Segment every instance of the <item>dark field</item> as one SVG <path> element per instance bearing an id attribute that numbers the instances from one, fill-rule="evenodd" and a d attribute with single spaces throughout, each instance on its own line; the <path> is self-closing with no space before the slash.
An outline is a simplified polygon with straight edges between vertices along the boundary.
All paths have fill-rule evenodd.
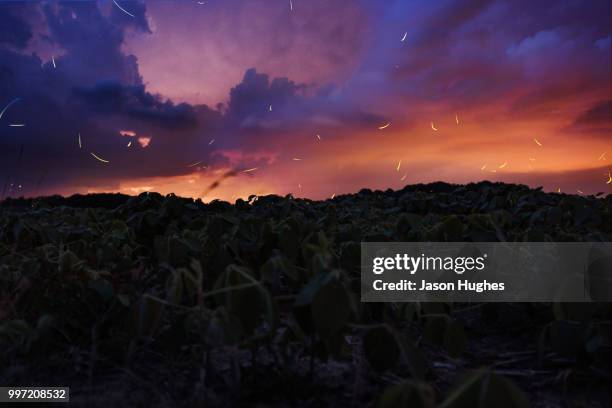
<path id="1" fill-rule="evenodd" d="M 399 191 L 364 191 L 321 202 L 269 195 L 235 203 L 197 201 L 150 193 L 138 196 L 102 195 L 5 200 L 0 206 L 0 385 L 71 386 L 71 400 L 84 406 L 257 406 L 564 407 L 611 407 L 610 380 L 612 361 L 612 304 L 522 304 L 360 303 L 360 241 L 612 241 L 612 196 L 589 197 L 547 193 L 517 185 L 483 183 L 460 186 L 439 183 L 409 186 Z"/>

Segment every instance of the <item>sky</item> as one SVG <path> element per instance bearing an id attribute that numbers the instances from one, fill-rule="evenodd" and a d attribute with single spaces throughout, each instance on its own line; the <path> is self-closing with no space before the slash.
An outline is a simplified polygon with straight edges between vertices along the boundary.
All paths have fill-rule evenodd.
<path id="1" fill-rule="evenodd" d="M 320 199 L 364 189 L 401 189 L 404 185 L 440 181 L 464 183 L 486 180 L 520 183 L 570 194 L 612 193 L 612 3 L 606 0 L 436 0 L 251 0 L 153 1 L 104 0 L 96 1 L 2 1 L 0 9 L 0 197 L 97 192 L 139 193 L 153 191 L 212 200 L 274 194 Z"/>

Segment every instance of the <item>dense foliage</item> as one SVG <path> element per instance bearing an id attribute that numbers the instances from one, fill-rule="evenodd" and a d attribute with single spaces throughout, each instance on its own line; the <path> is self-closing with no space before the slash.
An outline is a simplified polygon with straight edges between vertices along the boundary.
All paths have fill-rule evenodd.
<path id="1" fill-rule="evenodd" d="M 103 195 L 4 200 L 0 207 L 0 385 L 70 385 L 72 400 L 96 406 L 225 406 L 257 402 L 278 406 L 333 406 L 490 407 L 558 406 L 575 401 L 583 406 L 609 406 L 612 307 L 608 304 L 476 304 L 360 303 L 360 241 L 612 241 L 612 195 L 603 198 L 547 193 L 522 186 L 486 183 L 458 186 L 439 183 L 411 186 L 399 191 L 365 191 L 321 201 L 272 196 L 254 197 L 231 204 L 219 201 L 208 203 L 147 192 L 139 196 Z"/>

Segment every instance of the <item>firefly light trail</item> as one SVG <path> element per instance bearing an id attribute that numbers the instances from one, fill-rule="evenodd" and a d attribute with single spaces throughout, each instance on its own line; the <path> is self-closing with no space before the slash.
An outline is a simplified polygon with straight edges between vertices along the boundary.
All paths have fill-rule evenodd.
<path id="1" fill-rule="evenodd" d="M 194 167 L 202 163 L 202 161 L 199 161 L 194 163 L 189 165 L 187 166 L 189 167 Z"/>
<path id="2" fill-rule="evenodd" d="M 9 103 L 9 104 L 5 106 L 5 107 L 0 113 L 0 119 L 1 119 L 3 115 L 8 108 L 15 103 L 20 100 L 20 98 L 16 98 L 10 102 Z"/>
<path id="3" fill-rule="evenodd" d="M 115 5 L 122 11 L 126 14 L 132 17 L 132 18 L 136 17 L 134 15 L 130 13 L 119 5 L 116 1 L 117 0 L 112 0 Z"/>
<path id="4" fill-rule="evenodd" d="M 102 158 L 96 155 L 95 153 L 91 152 L 90 154 L 97 160 L 103 163 L 109 163 L 109 161 Z"/>

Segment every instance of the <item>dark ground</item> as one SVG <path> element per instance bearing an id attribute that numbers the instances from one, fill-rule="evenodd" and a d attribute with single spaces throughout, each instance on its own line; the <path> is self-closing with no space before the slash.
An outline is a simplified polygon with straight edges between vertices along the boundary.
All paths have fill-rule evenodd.
<path id="1" fill-rule="evenodd" d="M 368 191 L 324 201 L 268 196 L 234 203 L 196 201 L 151 193 L 138 196 L 100 195 L 5 200 L 0 206 L 0 385 L 70 385 L 73 404 L 96 407 L 119 406 L 224 406 L 599 407 L 612 406 L 610 388 L 612 308 L 610 304 L 499 303 L 495 304 L 363 303 L 359 301 L 360 241 L 612 241 L 612 194 L 602 198 L 554 194 L 515 185 L 483 183 L 460 186 L 436 183 L 406 187 L 398 191 Z"/>

